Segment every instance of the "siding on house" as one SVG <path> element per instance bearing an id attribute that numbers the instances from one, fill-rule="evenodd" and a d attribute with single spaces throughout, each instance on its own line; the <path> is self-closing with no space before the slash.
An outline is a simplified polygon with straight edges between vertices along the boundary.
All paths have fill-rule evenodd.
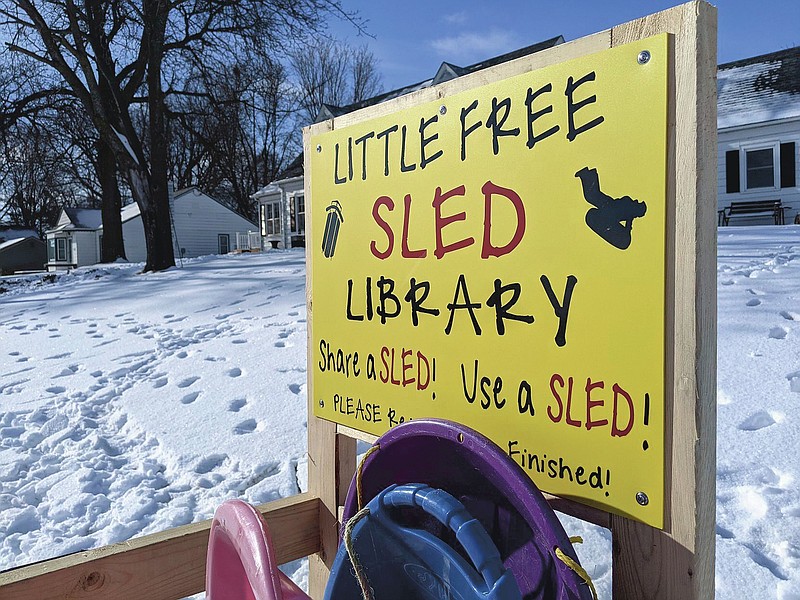
<path id="1" fill-rule="evenodd" d="M 16 272 L 42 270 L 47 260 L 47 255 L 45 243 L 37 237 L 29 236 L 30 237 L 19 238 L 0 243 L 0 275 L 12 274 Z"/>
<path id="2" fill-rule="evenodd" d="M 131 262 L 145 262 L 147 257 L 144 230 L 141 217 L 139 212 L 138 205 L 134 204 L 126 205 L 122 210 L 122 225 L 123 241 L 127 260 Z"/>
<path id="3" fill-rule="evenodd" d="M 189 258 L 212 254 L 218 254 L 220 250 L 218 238 L 220 234 L 227 235 L 229 240 L 229 250 L 235 250 L 236 234 L 251 231 L 257 231 L 257 225 L 234 212 L 200 191 L 193 188 L 176 194 L 174 200 L 173 219 L 177 242 L 176 259 L 181 255 L 181 249 L 185 250 L 182 257 Z"/>
<path id="4" fill-rule="evenodd" d="M 718 211 L 729 205 L 733 201 L 780 199 L 786 208 L 785 213 L 786 223 L 791 223 L 800 211 L 800 157 L 800 119 L 722 130 L 718 134 Z M 743 183 L 744 174 L 742 170 L 742 153 L 747 149 L 770 148 L 777 148 L 774 159 L 776 163 L 777 173 L 774 187 L 749 189 Z M 781 175 L 786 165 L 780 165 L 780 145 L 794 143 L 791 160 L 794 166 L 795 186 L 781 187 Z M 744 224 L 772 223 L 769 217 L 762 217 L 731 219 L 731 224 Z M 739 172 L 731 174 L 731 165 L 728 164 L 730 151 L 737 153 L 730 156 L 736 160 Z M 728 179 L 731 175 L 739 181 L 739 191 L 729 191 L 730 187 Z"/>
<path id="5" fill-rule="evenodd" d="M 218 236 L 222 234 L 229 236 L 229 250 L 235 250 L 236 234 L 257 230 L 257 225 L 234 212 L 194 187 L 176 193 L 173 202 L 173 238 L 175 258 L 191 258 L 213 254 L 218 254 L 220 250 Z M 144 262 L 146 258 L 146 246 L 142 221 L 137 205 L 133 204 L 122 209 L 123 237 L 127 259 L 132 262 Z"/>

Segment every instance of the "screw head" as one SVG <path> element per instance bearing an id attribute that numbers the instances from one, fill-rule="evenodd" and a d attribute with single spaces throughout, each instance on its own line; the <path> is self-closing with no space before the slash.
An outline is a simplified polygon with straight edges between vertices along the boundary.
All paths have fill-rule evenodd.
<path id="1" fill-rule="evenodd" d="M 320 407 L 324 407 L 324 400 L 320 399 L 319 401 L 319 405 Z"/>
<path id="2" fill-rule="evenodd" d="M 316 150 L 319 154 L 322 150 L 322 146 L 321 145 L 318 145 L 316 146 Z"/>
<path id="3" fill-rule="evenodd" d="M 639 505 L 644 506 L 648 505 L 649 503 L 649 499 L 646 493 L 639 491 L 641 492 L 637 492 L 636 496 L 636 500 Z"/>
<path id="4" fill-rule="evenodd" d="M 637 61 L 640 65 L 643 65 L 649 62 L 651 58 L 651 53 L 647 50 L 643 50 L 638 54 Z"/>
<path id="5" fill-rule="evenodd" d="M 446 106 L 442 105 L 441 104 L 439 111 L 439 112 L 441 115 L 445 115 L 447 111 L 447 110 Z"/>

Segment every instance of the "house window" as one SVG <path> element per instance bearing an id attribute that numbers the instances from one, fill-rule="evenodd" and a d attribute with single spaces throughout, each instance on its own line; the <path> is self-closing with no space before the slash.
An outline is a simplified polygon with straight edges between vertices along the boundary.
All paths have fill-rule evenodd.
<path id="1" fill-rule="evenodd" d="M 304 195 L 299 194 L 294 196 L 290 197 L 290 228 L 292 233 L 299 234 L 305 234 L 305 210 Z"/>
<path id="2" fill-rule="evenodd" d="M 65 238 L 56 238 L 56 261 L 61 262 L 66 262 L 68 259 L 68 240 Z"/>
<path id="3" fill-rule="evenodd" d="M 280 234 L 281 230 L 280 207 L 279 202 L 269 202 L 261 205 L 261 236 Z"/>
<path id="4" fill-rule="evenodd" d="M 49 237 L 47 247 L 48 245 L 48 262 L 55 262 L 55 239 Z"/>
<path id="5" fill-rule="evenodd" d="M 793 141 L 752 146 L 725 151 L 725 193 L 737 193 L 752 190 L 762 190 L 790 188 L 796 187 L 797 144 Z"/>
<path id="6" fill-rule="evenodd" d="M 230 238 L 229 234 L 218 234 L 218 240 L 219 254 L 225 254 L 229 253 L 230 249 Z"/>
<path id="7" fill-rule="evenodd" d="M 745 163 L 744 167 L 745 181 L 745 189 L 775 188 L 776 172 L 775 147 L 767 147 L 769 148 L 746 149 L 743 154 Z"/>

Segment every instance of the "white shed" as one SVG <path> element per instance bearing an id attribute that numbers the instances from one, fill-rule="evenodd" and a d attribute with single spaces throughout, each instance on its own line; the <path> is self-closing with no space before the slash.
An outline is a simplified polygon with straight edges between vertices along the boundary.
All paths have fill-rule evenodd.
<path id="1" fill-rule="evenodd" d="M 224 254 L 236 250 L 237 233 L 245 233 L 257 230 L 257 225 L 196 188 L 192 187 L 175 192 L 172 203 L 173 237 L 176 258 L 190 258 L 213 254 Z M 122 213 L 123 236 L 127 259 L 133 262 L 141 262 L 146 260 L 146 250 L 143 225 L 138 205 L 132 204 L 123 208 Z"/>
<path id="2" fill-rule="evenodd" d="M 236 250 L 237 234 L 245 234 L 257 231 L 257 225 L 196 188 L 186 188 L 175 193 L 172 200 L 173 238 L 176 258 L 190 258 L 212 254 L 223 254 Z M 46 233 L 48 244 L 48 270 L 52 271 L 93 264 L 99 262 L 101 241 L 103 233 L 100 210 L 90 209 L 63 209 L 56 227 Z M 121 214 L 124 245 L 127 259 L 132 262 L 144 262 L 146 258 L 146 248 L 142 220 L 138 205 L 134 203 L 123 207 Z"/>

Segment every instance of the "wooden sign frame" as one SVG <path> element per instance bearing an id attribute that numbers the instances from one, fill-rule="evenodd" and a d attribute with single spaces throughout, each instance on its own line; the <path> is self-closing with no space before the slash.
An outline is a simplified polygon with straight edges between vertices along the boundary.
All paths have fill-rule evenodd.
<path id="1" fill-rule="evenodd" d="M 310 136 L 529 71 L 664 33 L 670 34 L 672 62 L 668 103 L 667 267 L 666 362 L 666 471 L 665 528 L 661 530 L 561 498 L 549 497 L 553 508 L 612 530 L 613 540 L 613 595 L 614 599 L 701 600 L 714 597 L 716 418 L 716 8 L 697 0 L 556 47 L 316 125 L 305 131 L 306 145 Z M 210 520 L 0 573 L 0 600 L 54 600 L 79 597 L 94 600 L 176 600 L 203 591 Z M 279 563 L 310 557 L 310 595 L 321 599 L 337 549 L 340 512 L 356 463 L 356 440 L 374 441 L 373 437 L 315 417 L 309 405 L 308 432 L 309 492 L 259 506 L 271 529 Z M 306 146 L 306 202 L 313 203 Z M 311 297 L 308 289 L 309 338 L 313 327 Z M 308 402 L 315 398 L 309 377 Z"/>

